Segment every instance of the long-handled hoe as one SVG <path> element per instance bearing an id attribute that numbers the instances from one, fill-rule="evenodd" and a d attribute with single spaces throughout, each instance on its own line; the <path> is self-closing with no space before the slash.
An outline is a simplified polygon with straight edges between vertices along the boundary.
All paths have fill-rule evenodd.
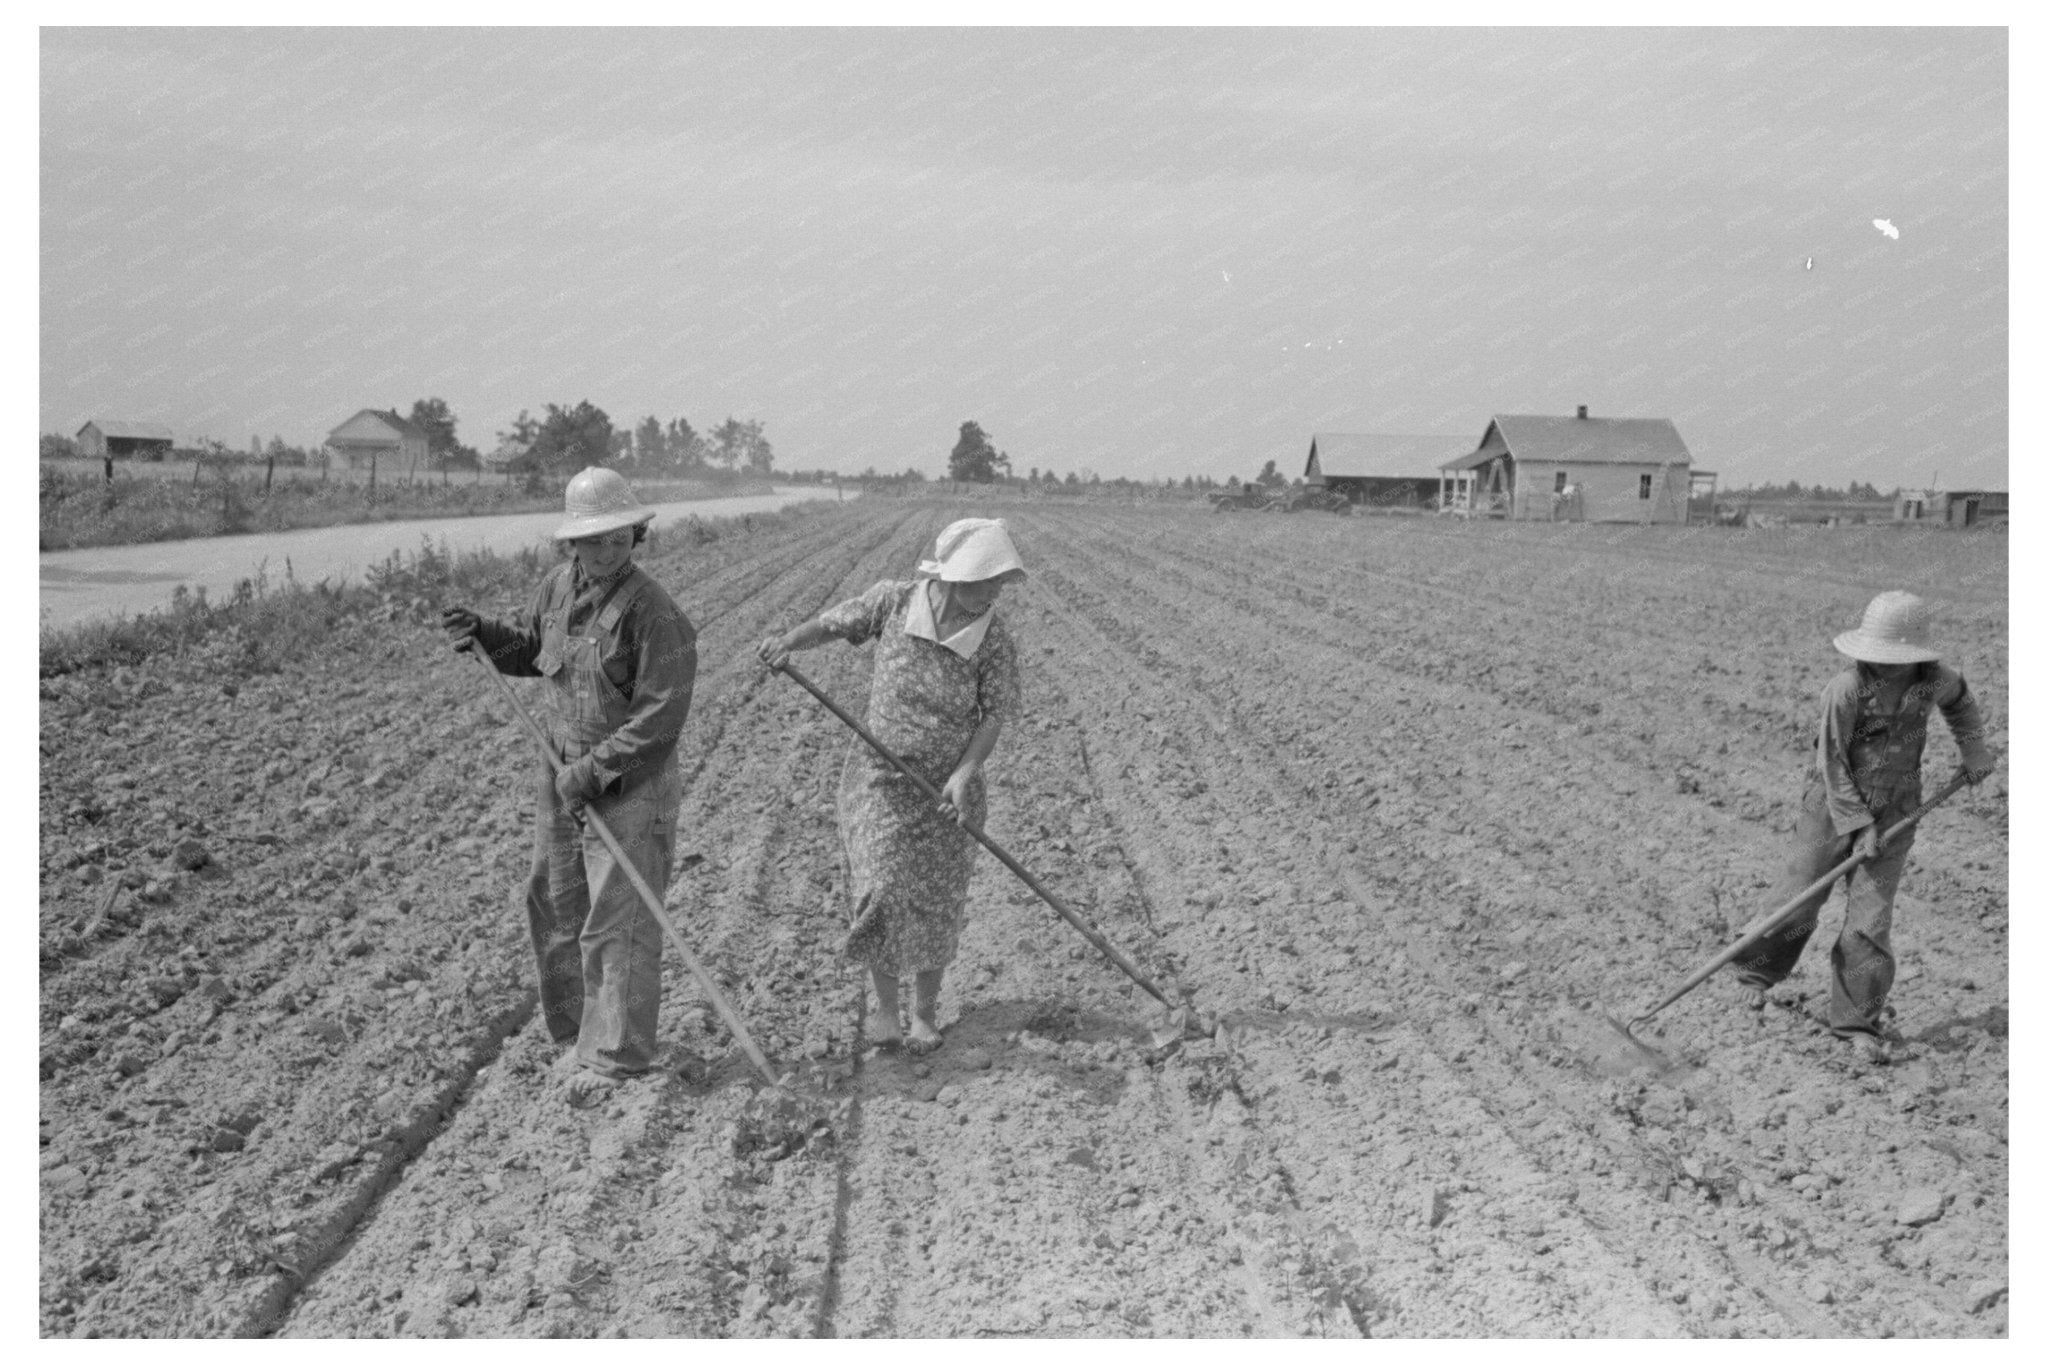
<path id="1" fill-rule="evenodd" d="M 1093 926 L 1056 896 L 983 830 L 970 824 L 961 826 L 1116 967 L 1168 1010 L 1164 1024 L 1151 1030 L 1154 1045 L 1161 1048 L 1183 1041 L 1213 1037 L 1215 1025 L 1200 1018 L 1187 999 L 1173 1000 Z M 941 800 L 941 793 L 793 665 L 785 662 L 778 669 L 804 688 L 935 803 Z"/>
<path id="2" fill-rule="evenodd" d="M 596 810 L 586 806 L 581 815 L 590 828 L 595 830 L 678 952 L 688 969 L 753 1066 L 772 1089 L 785 1090 L 734 1008 L 689 948 L 666 913 L 660 896 L 651 888 Z M 553 772 L 559 772 L 564 764 L 543 731 L 526 711 L 500 673 L 480 649 L 473 648 L 463 651 L 475 657 L 539 748 Z"/>
<path id="3" fill-rule="evenodd" d="M 1870 855 L 1855 853 L 1745 931 L 1738 939 L 1692 973 L 1656 1005 L 1624 1022 L 1611 1012 L 1603 1016 L 1632 1045 L 1641 1050 L 1662 1069 L 1672 1064 L 1662 1052 L 1636 1035 L 1635 1030 L 1694 989 L 1721 968 L 1791 919 L 1802 903 L 1827 888 L 1862 864 Z M 1895 836 L 1911 826 L 1966 784 L 1967 778 L 1959 772 L 1935 794 L 1883 832 L 1877 841 L 1880 849 Z"/>

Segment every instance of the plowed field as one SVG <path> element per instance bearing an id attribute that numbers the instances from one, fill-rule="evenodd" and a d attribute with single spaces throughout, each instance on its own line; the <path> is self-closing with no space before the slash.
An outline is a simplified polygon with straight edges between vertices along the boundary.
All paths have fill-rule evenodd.
<path id="1" fill-rule="evenodd" d="M 1146 1038 L 1160 1011 L 990 858 L 981 864 L 941 1011 L 947 1046 L 926 1060 L 863 1050 L 861 982 L 833 953 L 844 922 L 832 794 L 851 736 L 804 692 L 753 663 L 754 641 L 912 565 L 962 503 L 873 501 L 783 518 L 644 561 L 699 624 L 702 670 L 684 750 L 685 798 L 672 912 L 801 1097 L 765 1093 L 670 951 L 662 1030 L 671 1063 L 703 1056 L 709 1074 L 641 1080 L 593 1110 L 572 1109 L 534 1010 L 521 910 L 531 756 L 500 702 L 421 620 L 366 623 L 289 673 L 234 679 L 193 658 L 45 682 L 41 714 L 41 1328 L 46 1335 L 1330 1336 L 2002 1336 L 2007 1329 L 2007 806 L 2003 773 L 1928 817 L 1897 905 L 1899 1059 L 1864 1066 L 1817 1023 L 1839 904 L 1772 1008 L 1753 1016 L 1718 977 L 1661 1016 L 1654 1031 L 1679 1065 L 1654 1072 L 1598 1018 L 1650 1004 L 1762 909 L 1799 793 L 1830 641 L 1882 587 L 1922 591 L 2005 747 L 2007 591 L 2004 538 L 1865 530 L 1750 532 L 1208 514 L 1206 510 L 1007 504 L 1032 580 L 1001 603 L 1023 653 L 1027 711 L 991 761 L 989 832 L 1150 972 L 1186 982 L 1219 1034 L 1161 1057 Z M 836 646 L 799 661 L 844 704 L 864 705 L 868 654 Z M 1939 721 L 1929 744 L 1930 789 L 1955 763 Z"/>

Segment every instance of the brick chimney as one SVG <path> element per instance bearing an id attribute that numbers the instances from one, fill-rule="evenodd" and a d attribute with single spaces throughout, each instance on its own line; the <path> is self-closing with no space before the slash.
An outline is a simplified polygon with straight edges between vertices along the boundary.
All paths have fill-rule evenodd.
<path id="1" fill-rule="evenodd" d="M 1577 408 L 1577 419 L 1583 420 L 1588 418 L 1588 410 L 1587 405 L 1580 404 Z"/>

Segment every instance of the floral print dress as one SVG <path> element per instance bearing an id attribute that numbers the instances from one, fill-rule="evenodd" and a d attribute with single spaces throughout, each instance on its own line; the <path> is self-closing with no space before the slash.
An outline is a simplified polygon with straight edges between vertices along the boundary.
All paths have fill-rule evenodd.
<path id="1" fill-rule="evenodd" d="M 946 967 L 956 953 L 976 845 L 971 835 L 935 807 L 935 802 L 857 737 L 844 766 L 838 797 L 838 823 L 850 875 L 852 925 L 845 946 L 845 956 L 875 970 L 903 975 Z M 978 726 L 988 716 L 1010 721 L 1022 707 L 1015 645 L 999 618 L 992 619 L 975 653 L 964 659 L 942 644 L 909 635 L 903 629 L 914 593 L 927 590 L 921 581 L 885 581 L 820 614 L 827 633 L 856 645 L 879 641 L 865 725 L 876 737 L 937 789 L 949 778 Z M 978 776 L 968 787 L 966 817 L 978 827 L 987 814 L 984 784 Z"/>

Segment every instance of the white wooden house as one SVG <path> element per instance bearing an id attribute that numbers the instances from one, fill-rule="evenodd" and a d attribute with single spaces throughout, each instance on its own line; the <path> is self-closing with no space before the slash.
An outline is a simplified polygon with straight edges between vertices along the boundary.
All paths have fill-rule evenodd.
<path id="1" fill-rule="evenodd" d="M 1476 450 L 1440 465 L 1440 505 L 1448 510 L 1513 519 L 1686 523 L 1691 482 L 1690 455 L 1671 420 L 1660 418 L 1594 418 L 1580 405 L 1576 417 L 1504 414 L 1491 419 Z"/>
<path id="2" fill-rule="evenodd" d="M 331 431 L 324 444 L 338 461 L 351 468 L 375 466 L 385 474 L 416 471 L 427 463 L 429 434 L 394 411 L 364 409 Z"/>

